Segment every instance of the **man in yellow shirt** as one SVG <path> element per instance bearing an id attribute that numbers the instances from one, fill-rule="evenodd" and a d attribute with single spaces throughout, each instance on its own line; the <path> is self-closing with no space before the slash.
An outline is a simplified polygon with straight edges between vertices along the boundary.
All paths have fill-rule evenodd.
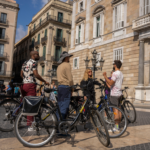
<path id="1" fill-rule="evenodd" d="M 58 89 L 58 104 L 60 109 L 61 115 L 62 113 L 62 118 L 65 119 L 67 115 L 69 108 L 70 100 L 71 96 L 71 92 L 70 88 L 67 87 L 74 85 L 73 84 L 73 79 L 71 71 L 71 65 L 69 63 L 69 59 L 74 55 L 67 54 L 69 53 L 64 51 L 61 55 L 60 58 L 61 59 L 57 62 L 60 64 L 57 69 L 57 72 L 58 86 L 59 84 Z"/>

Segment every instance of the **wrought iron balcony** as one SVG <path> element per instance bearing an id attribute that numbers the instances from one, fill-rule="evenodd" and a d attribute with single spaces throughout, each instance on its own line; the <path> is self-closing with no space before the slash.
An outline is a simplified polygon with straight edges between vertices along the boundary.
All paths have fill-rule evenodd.
<path id="1" fill-rule="evenodd" d="M 1 54 L 0 52 L 0 59 L 4 59 L 7 58 L 7 53 L 3 53 Z"/>
<path id="2" fill-rule="evenodd" d="M 54 45 L 56 45 L 66 47 L 66 43 L 65 38 L 54 36 Z"/>
<path id="3" fill-rule="evenodd" d="M 7 42 L 8 40 L 8 36 L 6 35 L 1 35 L 0 33 L 0 41 L 4 41 Z"/>
<path id="4" fill-rule="evenodd" d="M 32 33 L 39 28 L 44 24 L 45 24 L 50 21 L 52 22 L 56 22 L 65 24 L 71 26 L 71 22 L 72 24 L 71 20 L 69 20 L 61 18 L 61 19 L 57 16 L 50 15 L 48 16 L 43 20 L 36 26 L 30 30 L 30 35 Z"/>
<path id="5" fill-rule="evenodd" d="M 146 28 L 150 27 L 150 16 L 148 15 L 144 15 L 146 16 L 143 16 L 133 21 L 132 28 L 135 32 L 136 31 Z"/>
<path id="6" fill-rule="evenodd" d="M 46 56 L 41 56 L 39 60 L 39 62 L 44 61 L 46 60 Z"/>
<path id="7" fill-rule="evenodd" d="M 0 24 L 8 25 L 8 20 L 0 19 Z"/>
<path id="8" fill-rule="evenodd" d="M 34 45 L 37 49 L 40 45 L 40 41 L 38 41 L 34 43 Z"/>
<path id="9" fill-rule="evenodd" d="M 0 72 L 0 76 L 3 76 L 6 77 L 4 76 L 9 77 L 14 76 L 14 72 L 10 71 L 1 70 L 3 71 Z"/>
<path id="10" fill-rule="evenodd" d="M 47 36 L 46 36 L 42 38 L 41 37 L 41 42 L 42 44 L 46 44 L 47 42 Z"/>

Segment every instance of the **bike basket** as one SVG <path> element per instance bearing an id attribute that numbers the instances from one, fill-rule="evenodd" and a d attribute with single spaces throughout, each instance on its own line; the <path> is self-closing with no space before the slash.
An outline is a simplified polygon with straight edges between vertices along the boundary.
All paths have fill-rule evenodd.
<path id="1" fill-rule="evenodd" d="M 32 116 L 34 116 L 38 114 L 40 107 L 43 101 L 43 97 L 41 95 L 40 97 L 34 96 L 26 96 L 25 98 L 24 96 L 23 103 L 23 115 Z"/>

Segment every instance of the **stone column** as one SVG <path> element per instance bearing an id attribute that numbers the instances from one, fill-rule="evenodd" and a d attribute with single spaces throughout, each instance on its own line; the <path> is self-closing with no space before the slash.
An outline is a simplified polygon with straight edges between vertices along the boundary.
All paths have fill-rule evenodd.
<path id="1" fill-rule="evenodd" d="M 71 36 L 69 36 L 71 32 L 69 30 L 65 31 L 67 32 L 67 39 L 66 50 L 68 53 L 69 49 L 69 37 Z"/>
<path id="2" fill-rule="evenodd" d="M 143 86 L 144 84 L 144 41 L 140 41 L 140 45 L 139 54 L 139 66 L 138 79 L 138 86 Z"/>

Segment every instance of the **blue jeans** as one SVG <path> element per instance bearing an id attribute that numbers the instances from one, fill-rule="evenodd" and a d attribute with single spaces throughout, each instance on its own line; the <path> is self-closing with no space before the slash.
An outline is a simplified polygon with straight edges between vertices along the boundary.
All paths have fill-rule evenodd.
<path id="1" fill-rule="evenodd" d="M 58 103 L 60 111 L 61 114 L 63 119 L 66 119 L 67 114 L 69 110 L 69 106 L 70 102 L 71 94 L 70 88 L 67 88 L 70 86 L 63 85 L 59 85 L 58 88 Z M 58 120 L 60 120 L 59 117 L 58 112 L 57 114 Z"/>

